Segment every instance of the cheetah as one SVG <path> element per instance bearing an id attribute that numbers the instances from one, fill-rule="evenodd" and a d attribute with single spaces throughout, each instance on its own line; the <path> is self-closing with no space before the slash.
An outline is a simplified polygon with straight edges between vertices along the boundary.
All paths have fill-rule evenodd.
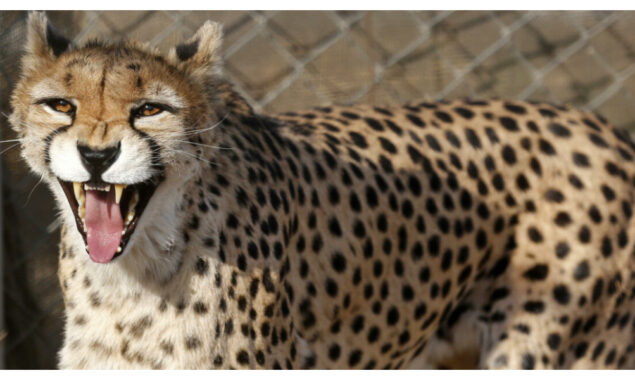
<path id="1" fill-rule="evenodd" d="M 33 172 L 45 180 L 57 201 L 62 225 L 58 272 L 65 303 L 64 343 L 59 356 L 60 368 L 288 368 L 552 368 L 633 368 L 635 336 L 635 223 L 632 219 L 635 190 L 635 147 L 627 136 L 593 113 L 542 103 L 466 100 L 413 103 L 403 106 L 324 107 L 305 112 L 270 115 L 257 114 L 223 77 L 220 63 L 221 25 L 209 22 L 165 56 L 140 42 L 91 42 L 76 47 L 50 24 L 43 13 L 31 13 L 21 78 L 12 95 L 11 123 L 21 140 L 21 153 Z"/>

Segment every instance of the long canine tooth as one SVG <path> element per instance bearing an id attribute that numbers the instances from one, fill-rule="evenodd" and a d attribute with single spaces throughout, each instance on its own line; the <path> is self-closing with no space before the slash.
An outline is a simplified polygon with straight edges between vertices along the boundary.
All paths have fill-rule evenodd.
<path id="1" fill-rule="evenodd" d="M 113 186 L 115 186 L 116 204 L 119 204 L 120 202 L 123 191 L 126 186 L 127 185 L 120 184 L 116 184 Z"/>
<path id="2" fill-rule="evenodd" d="M 82 193 L 82 184 L 78 182 L 73 182 L 73 184 L 74 194 L 77 201 L 80 202 L 81 197 Z"/>

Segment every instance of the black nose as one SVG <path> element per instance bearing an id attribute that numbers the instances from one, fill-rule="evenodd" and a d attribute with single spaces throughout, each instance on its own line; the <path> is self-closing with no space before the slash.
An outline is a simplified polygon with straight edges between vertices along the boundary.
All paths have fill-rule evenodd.
<path id="1" fill-rule="evenodd" d="M 91 175 L 91 181 L 101 181 L 101 174 L 104 172 L 115 162 L 119 155 L 120 151 L 120 142 L 115 146 L 109 147 L 101 150 L 97 150 L 84 145 L 77 145 L 78 150 L 83 164 Z"/>

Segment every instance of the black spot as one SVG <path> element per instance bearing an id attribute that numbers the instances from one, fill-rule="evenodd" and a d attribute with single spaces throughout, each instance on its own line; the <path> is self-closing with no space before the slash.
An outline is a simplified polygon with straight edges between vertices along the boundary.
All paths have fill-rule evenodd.
<path id="1" fill-rule="evenodd" d="M 429 134 L 425 136 L 426 141 L 431 149 L 435 151 L 440 152 L 442 151 L 442 149 L 437 139 L 433 136 Z"/>
<path id="2" fill-rule="evenodd" d="M 556 136 L 566 138 L 571 136 L 571 133 L 569 129 L 562 125 L 557 123 L 551 123 L 548 125 L 548 129 Z"/>
<path id="3" fill-rule="evenodd" d="M 341 115 L 347 119 L 356 120 L 360 119 L 360 116 L 357 114 L 350 112 L 348 112 L 344 111 L 346 112 L 341 112 Z"/>
<path id="4" fill-rule="evenodd" d="M 596 303 L 600 298 L 602 294 L 603 290 L 603 281 L 601 278 L 597 279 L 594 285 L 592 293 L 592 303 Z"/>
<path id="5" fill-rule="evenodd" d="M 450 130 L 446 130 L 445 133 L 447 141 L 452 145 L 457 148 L 459 148 L 461 147 L 461 143 L 457 136 Z"/>
<path id="6" fill-rule="evenodd" d="M 196 262 L 195 265 L 195 270 L 197 274 L 201 275 L 205 275 L 209 269 L 209 265 L 207 261 L 199 257 Z"/>
<path id="7" fill-rule="evenodd" d="M 350 353 L 348 362 L 349 366 L 349 367 L 353 367 L 359 363 L 361 359 L 362 355 L 362 354 L 361 350 L 357 349 L 355 350 L 354 350 Z"/>
<path id="8" fill-rule="evenodd" d="M 549 118 L 553 118 L 557 116 L 557 113 L 551 110 L 543 108 L 541 108 L 540 110 L 539 108 L 539 113 L 543 116 Z"/>
<path id="9" fill-rule="evenodd" d="M 196 349 L 196 348 L 200 347 L 201 343 L 201 342 L 198 338 L 194 337 L 187 337 L 185 341 L 185 345 L 188 350 Z"/>
<path id="10" fill-rule="evenodd" d="M 522 356 L 522 368 L 526 370 L 529 370 L 534 369 L 535 363 L 535 358 L 532 354 L 526 353 Z"/>
<path id="11" fill-rule="evenodd" d="M 497 134 L 493 128 L 489 127 L 485 128 L 486 134 L 492 144 L 496 144 L 500 142 L 500 140 Z"/>
<path id="12" fill-rule="evenodd" d="M 559 203 L 563 202 L 564 200 L 564 195 L 559 190 L 553 189 L 548 189 L 545 193 L 545 199 L 550 202 Z"/>
<path id="13" fill-rule="evenodd" d="M 501 117 L 500 120 L 502 126 L 506 129 L 510 131 L 515 132 L 519 131 L 519 128 L 515 120 L 511 118 L 507 117 Z"/>
<path id="14" fill-rule="evenodd" d="M 418 117 L 414 115 L 410 114 L 407 114 L 406 116 L 410 122 L 411 122 L 417 126 L 420 127 L 425 127 L 425 123 Z"/>
<path id="15" fill-rule="evenodd" d="M 185 61 L 189 59 L 195 55 L 198 50 L 199 44 L 199 39 L 195 39 L 195 40 L 189 43 L 180 44 L 176 46 L 176 54 L 180 61 Z"/>
<path id="16" fill-rule="evenodd" d="M 572 157 L 573 157 L 573 161 L 576 166 L 583 167 L 589 167 L 590 163 L 587 155 L 583 153 L 577 152 L 573 152 Z"/>
<path id="17" fill-rule="evenodd" d="M 614 362 L 616 354 L 616 350 L 614 349 L 612 349 L 607 355 L 605 359 L 605 365 L 610 365 Z"/>
<path id="18" fill-rule="evenodd" d="M 526 114 L 526 110 L 524 107 L 510 103 L 505 103 L 504 106 L 507 110 L 513 113 L 521 115 Z"/>
<path id="19" fill-rule="evenodd" d="M 326 281 L 326 288 L 327 294 L 333 297 L 337 296 L 338 291 L 338 287 L 336 282 L 332 279 L 331 278 L 327 278 Z"/>
<path id="20" fill-rule="evenodd" d="M 427 283 L 430 279 L 430 271 L 428 267 L 423 267 L 419 272 L 419 279 L 421 283 Z"/>
<path id="21" fill-rule="evenodd" d="M 519 190 L 524 191 L 528 190 L 530 187 L 530 185 L 525 175 L 521 174 L 519 174 L 516 178 L 516 184 Z"/>
<path id="22" fill-rule="evenodd" d="M 577 359 L 579 359 L 583 357 L 586 353 L 588 348 L 588 343 L 583 341 L 584 342 L 581 342 L 575 347 L 574 354 Z"/>
<path id="23" fill-rule="evenodd" d="M 571 185 L 577 189 L 583 189 L 584 187 L 584 183 L 580 180 L 581 179 L 573 174 L 572 174 L 570 175 L 569 176 L 569 181 Z"/>
<path id="24" fill-rule="evenodd" d="M 248 365 L 250 360 L 249 359 L 249 355 L 246 350 L 242 350 L 238 352 L 236 358 L 237 362 L 242 365 Z"/>
<path id="25" fill-rule="evenodd" d="M 478 136 L 474 130 L 468 127 L 465 131 L 465 135 L 468 141 L 472 147 L 476 149 L 480 149 L 482 146 L 480 140 Z"/>
<path id="26" fill-rule="evenodd" d="M 509 264 L 509 258 L 508 256 L 504 256 L 498 260 L 497 261 L 492 268 L 488 274 L 488 276 L 494 278 L 498 277 L 503 274 L 506 270 Z"/>
<path id="27" fill-rule="evenodd" d="M 538 229 L 534 227 L 530 227 L 528 230 L 528 236 L 530 240 L 536 243 L 539 243 L 543 241 L 543 237 L 539 230 Z"/>
<path id="28" fill-rule="evenodd" d="M 555 155 L 556 151 L 554 147 L 546 140 L 541 138 L 539 141 L 539 148 L 544 154 L 549 155 Z"/>
<path id="29" fill-rule="evenodd" d="M 567 305 L 569 303 L 570 299 L 570 294 L 568 289 L 566 285 L 559 285 L 554 288 L 553 292 L 553 296 L 555 300 L 559 303 L 563 305 Z"/>
<path id="30" fill-rule="evenodd" d="M 568 243 L 564 242 L 560 242 L 556 245 L 555 250 L 556 256 L 561 259 L 567 256 L 570 250 L 570 247 Z"/>
<path id="31" fill-rule="evenodd" d="M 595 361 L 597 360 L 603 351 L 603 350 L 605 347 L 605 343 L 602 341 L 600 341 L 596 346 L 592 354 L 592 360 Z"/>
<path id="32" fill-rule="evenodd" d="M 558 213 L 554 219 L 554 221 L 557 225 L 561 227 L 565 227 L 569 225 L 572 221 L 568 213 L 566 212 L 558 212 Z"/>
<path id="33" fill-rule="evenodd" d="M 342 236 L 342 231 L 339 223 L 336 217 L 332 217 L 329 221 L 329 223 L 328 227 L 331 234 L 337 237 Z"/>
<path id="34" fill-rule="evenodd" d="M 613 201 L 616 197 L 615 191 L 607 185 L 603 184 L 601 187 L 601 190 L 604 196 L 608 202 L 609 202 Z"/>
<path id="35" fill-rule="evenodd" d="M 541 301 L 529 301 L 525 302 L 524 307 L 525 311 L 526 311 L 533 314 L 539 314 L 543 312 L 545 308 L 545 304 Z"/>
<path id="36" fill-rule="evenodd" d="M 328 354 L 329 358 L 331 361 L 335 361 L 339 358 L 341 351 L 340 347 L 337 343 L 333 343 L 329 348 L 328 350 Z"/>
<path id="37" fill-rule="evenodd" d="M 453 118 L 447 113 L 443 111 L 435 111 L 435 116 L 442 121 L 447 123 L 451 123 L 453 122 Z"/>
<path id="38" fill-rule="evenodd" d="M 397 153 L 397 149 L 394 144 L 387 139 L 383 137 L 379 137 L 380 145 L 381 143 L 382 148 L 388 152 L 393 154 Z"/>
<path id="39" fill-rule="evenodd" d="M 595 145 L 602 148 L 606 148 L 610 146 L 609 145 L 601 136 L 594 133 L 590 133 L 589 136 L 590 141 Z"/>
<path id="40" fill-rule="evenodd" d="M 399 313 L 396 307 L 392 306 L 389 310 L 387 314 L 387 318 L 386 320 L 389 326 L 393 326 L 394 325 L 398 322 L 399 318 Z"/>
<path id="41" fill-rule="evenodd" d="M 369 147 L 364 136 L 356 132 L 352 131 L 353 132 L 349 132 L 349 136 L 350 136 L 354 144 L 361 148 L 365 148 Z"/>
<path id="42" fill-rule="evenodd" d="M 591 239 L 591 234 L 590 229 L 586 226 L 582 226 L 579 231 L 578 236 L 578 238 L 580 242 L 585 244 L 589 242 Z"/>
<path id="43" fill-rule="evenodd" d="M 337 252 L 332 256 L 331 260 L 331 264 L 333 268 L 336 272 L 341 273 L 345 271 L 346 267 L 346 259 L 341 253 Z"/>
<path id="44" fill-rule="evenodd" d="M 506 144 L 503 148 L 501 153 L 502 157 L 507 164 L 511 165 L 515 164 L 517 160 L 516 155 L 514 150 L 511 146 L 507 145 Z"/>
<path id="45" fill-rule="evenodd" d="M 455 107 L 457 108 L 454 108 L 454 111 L 461 116 L 466 119 L 472 119 L 474 116 L 474 112 L 466 108 L 459 107 Z"/>
<path id="46" fill-rule="evenodd" d="M 369 207 L 373 208 L 377 207 L 378 203 L 378 200 L 377 193 L 373 187 L 367 185 L 366 190 L 366 200 Z"/>
<path id="47" fill-rule="evenodd" d="M 580 281 L 584 280 L 585 279 L 589 276 L 590 272 L 589 264 L 587 260 L 582 260 L 576 267 L 574 271 L 574 276 L 575 280 Z"/>
<path id="48" fill-rule="evenodd" d="M 370 118 L 365 118 L 364 120 L 368 126 L 370 126 L 373 130 L 378 131 L 382 131 L 385 129 L 384 128 L 380 122 L 374 119 Z"/>
<path id="49" fill-rule="evenodd" d="M 543 280 L 547 277 L 548 273 L 548 266 L 544 264 L 538 264 L 524 272 L 523 277 L 531 281 L 538 281 Z"/>
<path id="50" fill-rule="evenodd" d="M 548 335 L 547 342 L 548 345 L 551 350 L 557 350 L 560 345 L 561 341 L 561 337 L 560 335 L 555 333 L 552 333 Z"/>
<path id="51" fill-rule="evenodd" d="M 452 263 L 452 251 L 450 250 L 446 250 L 442 256 L 441 264 L 441 268 L 443 271 L 447 271 L 450 267 Z"/>

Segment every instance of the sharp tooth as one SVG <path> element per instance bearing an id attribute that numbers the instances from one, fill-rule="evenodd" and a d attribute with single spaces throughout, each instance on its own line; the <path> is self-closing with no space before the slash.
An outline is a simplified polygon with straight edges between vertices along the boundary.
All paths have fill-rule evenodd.
<path id="1" fill-rule="evenodd" d="M 77 201 L 79 202 L 82 194 L 82 184 L 78 182 L 73 182 L 73 184 L 74 194 Z"/>
<path id="2" fill-rule="evenodd" d="M 116 252 L 120 253 L 118 252 L 121 252 L 122 248 L 121 250 L 121 246 L 119 246 L 116 251 Z"/>
<path id="3" fill-rule="evenodd" d="M 108 192 L 110 191 L 110 187 L 112 187 L 110 185 L 106 185 L 106 186 L 103 191 Z"/>
<path id="4" fill-rule="evenodd" d="M 119 184 L 115 184 L 114 187 L 115 185 L 116 204 L 119 204 L 120 202 L 123 191 L 126 186 L 127 185 Z M 110 186 L 108 186 L 108 191 L 110 190 Z"/>

